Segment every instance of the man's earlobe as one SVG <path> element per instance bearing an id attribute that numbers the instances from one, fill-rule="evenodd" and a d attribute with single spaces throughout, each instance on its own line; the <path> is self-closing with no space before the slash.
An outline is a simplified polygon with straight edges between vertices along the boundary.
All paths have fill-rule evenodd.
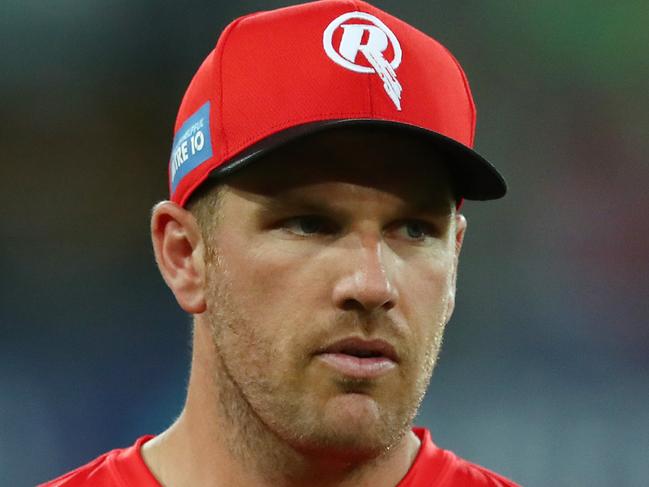
<path id="1" fill-rule="evenodd" d="M 153 207 L 151 222 L 151 232 L 153 247 L 158 268 L 182 309 L 191 314 L 199 314 L 205 311 L 206 307 L 204 289 L 205 277 L 204 254 L 204 245 L 200 229 L 194 217 L 189 211 L 170 201 L 164 201 Z"/>

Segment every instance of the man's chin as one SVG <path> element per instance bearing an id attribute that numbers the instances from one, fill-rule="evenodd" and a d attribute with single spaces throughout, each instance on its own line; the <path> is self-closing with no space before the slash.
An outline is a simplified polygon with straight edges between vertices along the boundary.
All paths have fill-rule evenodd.
<path id="1" fill-rule="evenodd" d="M 390 450 L 403 436 L 407 429 L 395 423 L 393 418 L 384 417 L 381 408 L 371 396 L 363 394 L 349 393 L 337 396 L 329 400 L 318 423 L 314 428 L 310 438 L 303 437 L 309 444 L 302 444 L 312 452 L 328 456 L 333 460 L 337 460 L 353 462 L 358 461 L 365 461 L 380 456 Z"/>
<path id="2" fill-rule="evenodd" d="M 355 392 L 344 392 L 336 395 L 328 399 L 323 412 L 323 420 L 333 423 L 339 423 L 343 429 L 359 430 L 376 428 L 382 419 L 382 407 L 373 395 Z"/>

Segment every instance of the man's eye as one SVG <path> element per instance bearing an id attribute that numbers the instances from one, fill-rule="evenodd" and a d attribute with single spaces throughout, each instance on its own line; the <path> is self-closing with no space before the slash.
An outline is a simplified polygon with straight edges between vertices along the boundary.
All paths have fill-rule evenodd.
<path id="1" fill-rule="evenodd" d="M 423 221 L 415 220 L 409 220 L 401 223 L 398 228 L 398 232 L 404 237 L 410 240 L 423 241 L 427 238 L 435 236 L 435 230 L 432 225 Z"/>
<path id="2" fill-rule="evenodd" d="M 287 219 L 282 223 L 282 227 L 289 231 L 298 235 L 306 236 L 310 235 L 332 233 L 332 224 L 322 217 L 310 215 L 306 215 L 304 216 L 300 216 Z"/>

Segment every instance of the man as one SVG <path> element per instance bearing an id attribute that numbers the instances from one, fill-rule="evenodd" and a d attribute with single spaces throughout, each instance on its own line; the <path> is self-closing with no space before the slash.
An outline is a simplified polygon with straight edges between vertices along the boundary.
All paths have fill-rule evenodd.
<path id="1" fill-rule="evenodd" d="M 171 199 L 154 207 L 151 228 L 157 265 L 181 307 L 194 316 L 192 368 L 185 407 L 176 422 L 158 437 L 142 437 L 131 447 L 109 453 L 46 486 L 397 486 L 514 486 L 511 481 L 435 446 L 427 429 L 410 428 L 434 367 L 445 327 L 454 309 L 456 271 L 467 220 L 458 212 L 463 199 L 499 199 L 507 189 L 498 172 L 471 149 L 476 117 L 468 85 L 459 64 L 440 44 L 407 24 L 362 1 L 327 0 L 242 17 L 228 26 L 192 81 L 180 106 L 169 169 Z"/>

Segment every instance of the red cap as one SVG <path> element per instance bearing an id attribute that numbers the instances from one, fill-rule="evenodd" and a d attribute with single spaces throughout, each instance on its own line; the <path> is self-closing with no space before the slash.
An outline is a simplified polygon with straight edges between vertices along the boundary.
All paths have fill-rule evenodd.
<path id="1" fill-rule="evenodd" d="M 248 15 L 235 20 L 224 30 L 215 47 L 197 71 L 182 100 L 175 126 L 175 135 L 169 167 L 170 199 L 183 206 L 193 192 L 206 178 L 227 173 L 246 164 L 271 148 L 307 133 L 341 125 L 388 126 L 427 137 L 444 155 L 455 181 L 457 194 L 462 198 L 482 200 L 499 198 L 507 192 L 505 182 L 493 166 L 472 150 L 475 126 L 475 108 L 465 75 L 455 58 L 438 42 L 406 23 L 364 2 L 356 0 L 322 0 L 316 2 Z"/>

